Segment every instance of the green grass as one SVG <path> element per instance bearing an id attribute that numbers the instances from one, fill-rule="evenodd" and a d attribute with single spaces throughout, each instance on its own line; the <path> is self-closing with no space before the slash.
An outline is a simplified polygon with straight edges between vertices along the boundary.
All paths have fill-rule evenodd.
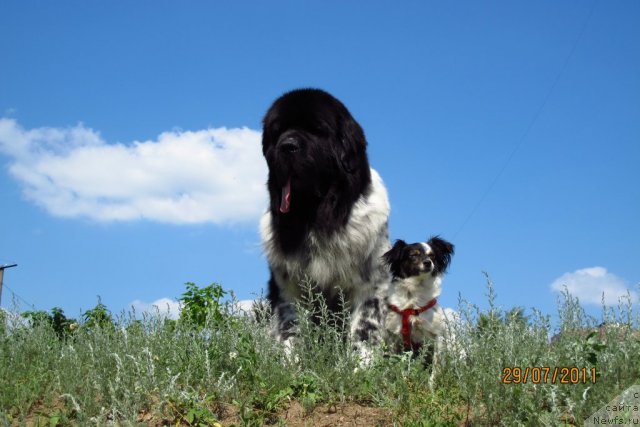
<path id="1" fill-rule="evenodd" d="M 603 310 L 600 320 L 588 317 L 577 301 L 565 293 L 558 302 L 559 326 L 553 330 L 548 316 L 534 310 L 527 318 L 520 309 L 504 310 L 497 306 L 493 287 L 487 277 L 489 309 L 483 310 L 461 299 L 458 308 L 460 319 L 454 324 L 457 346 L 446 350 L 432 389 L 429 385 L 430 370 L 408 357 L 378 355 L 372 367 L 357 370 L 358 360 L 342 330 L 347 314 L 331 314 L 311 293 L 301 309 L 300 338 L 291 355 L 285 355 L 283 349 L 269 337 L 268 315 L 263 308 L 251 316 L 240 316 L 233 302 L 219 303 L 222 294 L 209 287 L 198 296 L 199 287 L 190 286 L 183 302 L 195 301 L 205 293 L 217 303 L 207 305 L 210 315 L 202 316 L 192 307 L 184 312 L 191 317 L 172 322 L 159 313 L 136 320 L 132 313 L 113 317 L 101 304 L 78 324 L 67 320 L 55 323 L 46 321 L 12 322 L 4 313 L 0 319 L 0 425 L 213 425 L 218 419 L 222 425 L 287 425 L 284 413 L 294 401 L 303 408 L 302 420 L 321 408 L 345 405 L 360 405 L 385 408 L 392 416 L 375 421 L 380 425 L 431 426 L 460 425 L 469 419 L 474 425 L 545 425 L 576 424 L 640 379 L 640 318 L 629 302 Z M 502 384 L 504 367 L 561 367 L 596 368 L 596 383 L 548 384 Z M 588 332 L 604 321 L 611 325 L 594 334 Z M 548 338 L 559 330 L 563 333 L 550 345 Z"/>

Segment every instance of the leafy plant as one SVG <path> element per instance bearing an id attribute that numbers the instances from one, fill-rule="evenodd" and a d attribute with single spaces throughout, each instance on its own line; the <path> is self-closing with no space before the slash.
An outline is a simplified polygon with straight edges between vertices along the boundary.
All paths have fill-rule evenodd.
<path id="1" fill-rule="evenodd" d="M 167 401 L 167 405 L 170 409 L 171 415 L 174 420 L 174 425 L 179 426 L 184 424 L 195 427 L 222 427 L 217 417 L 208 407 L 216 397 L 212 396 L 206 396 L 202 399 L 195 397 L 183 396 L 175 401 Z"/>
<path id="2" fill-rule="evenodd" d="M 180 316 L 180 320 L 197 326 L 202 329 L 208 320 L 212 320 L 219 323 L 224 317 L 221 300 L 223 296 L 227 294 L 220 284 L 215 283 L 200 289 L 195 283 L 187 282 L 185 285 L 187 289 L 178 300 L 183 304 Z"/>
<path id="3" fill-rule="evenodd" d="M 317 377 L 309 373 L 303 373 L 296 378 L 295 378 L 290 388 L 292 396 L 299 399 L 306 411 L 310 411 L 323 397 L 323 394 Z"/>
<path id="4" fill-rule="evenodd" d="M 30 321 L 32 327 L 37 327 L 43 325 L 51 325 L 52 319 L 50 315 L 46 311 L 42 310 L 38 310 L 36 311 L 27 311 L 21 314 L 22 317 Z"/>
<path id="5" fill-rule="evenodd" d="M 104 304 L 102 304 L 101 300 L 98 296 L 98 304 L 93 308 L 86 311 L 82 315 L 84 322 L 84 326 L 90 329 L 96 327 L 105 328 L 110 328 L 114 327 L 114 322 L 113 317 L 111 313 Z"/>
<path id="6" fill-rule="evenodd" d="M 59 307 L 55 307 L 51 309 L 51 316 L 52 326 L 54 330 L 60 339 L 64 339 L 71 334 L 76 330 L 78 325 L 76 319 L 70 319 L 66 317 L 63 310 Z"/>
<path id="7" fill-rule="evenodd" d="M 601 352 L 606 348 L 606 344 L 602 343 L 598 336 L 599 335 L 598 331 L 591 331 L 587 336 L 585 341 L 579 344 L 582 352 L 586 355 L 586 360 L 594 366 L 597 362 L 597 355 Z"/>

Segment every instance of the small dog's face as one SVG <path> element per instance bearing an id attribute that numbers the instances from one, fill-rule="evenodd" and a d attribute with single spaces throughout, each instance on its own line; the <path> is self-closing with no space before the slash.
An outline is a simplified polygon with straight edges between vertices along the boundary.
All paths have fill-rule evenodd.
<path id="1" fill-rule="evenodd" d="M 450 263 L 452 255 L 454 254 L 454 246 L 450 243 L 438 237 L 433 237 L 426 243 L 414 243 L 408 244 L 401 240 L 396 241 L 391 250 L 384 254 L 384 259 L 390 266 L 391 272 L 394 278 L 405 278 L 430 274 L 433 276 L 444 274 Z"/>

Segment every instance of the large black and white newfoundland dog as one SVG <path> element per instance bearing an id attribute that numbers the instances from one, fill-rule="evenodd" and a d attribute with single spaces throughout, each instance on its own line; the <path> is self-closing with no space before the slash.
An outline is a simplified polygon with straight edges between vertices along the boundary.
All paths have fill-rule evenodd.
<path id="1" fill-rule="evenodd" d="M 390 274 L 381 256 L 389 249 L 388 226 L 389 204 L 386 190 L 379 175 L 369 166 L 364 131 L 341 102 L 326 92 L 316 89 L 301 89 L 286 93 L 275 101 L 264 116 L 262 147 L 269 168 L 268 185 L 271 206 L 261 219 L 261 234 L 271 273 L 267 294 L 275 317 L 274 332 L 279 339 L 289 344 L 296 331 L 295 303 L 302 297 L 302 284 L 308 279 L 323 296 L 331 310 L 339 310 L 341 293 L 353 313 L 351 331 L 357 341 L 365 341 L 380 334 L 378 301 L 374 296 L 379 287 L 390 281 Z"/>

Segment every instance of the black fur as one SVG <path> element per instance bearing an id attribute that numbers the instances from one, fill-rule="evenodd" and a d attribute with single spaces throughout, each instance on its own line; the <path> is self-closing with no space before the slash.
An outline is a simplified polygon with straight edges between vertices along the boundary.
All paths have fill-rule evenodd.
<path id="1" fill-rule="evenodd" d="M 268 186 L 275 239 L 283 252 L 289 254 L 305 250 L 305 241 L 311 229 L 329 235 L 340 230 L 346 223 L 354 203 L 367 189 L 371 181 L 369 165 L 366 153 L 366 141 L 363 130 L 340 101 L 324 91 L 316 89 L 300 89 L 286 93 L 275 101 L 264 117 L 262 147 L 269 169 Z M 291 180 L 291 195 L 290 212 L 280 213 L 283 188 Z"/>
<path id="2" fill-rule="evenodd" d="M 380 327 L 381 313 L 380 301 L 376 298 L 367 299 L 363 304 L 361 314 L 361 320 L 358 322 L 354 332 L 357 339 L 361 341 L 367 341 L 373 345 L 378 344 L 379 330 Z"/>
<path id="3" fill-rule="evenodd" d="M 292 306 L 283 304 L 275 304 L 275 302 L 280 300 L 280 291 L 272 275 L 271 276 L 268 285 L 268 293 L 267 298 L 278 322 L 277 328 L 283 340 L 286 339 L 294 335 L 297 323 L 295 313 Z"/>
<path id="4" fill-rule="evenodd" d="M 432 259 L 435 267 L 434 270 L 433 275 L 444 274 L 448 268 L 455 250 L 454 245 L 438 236 L 434 236 L 426 243 L 433 249 L 433 255 Z"/>

